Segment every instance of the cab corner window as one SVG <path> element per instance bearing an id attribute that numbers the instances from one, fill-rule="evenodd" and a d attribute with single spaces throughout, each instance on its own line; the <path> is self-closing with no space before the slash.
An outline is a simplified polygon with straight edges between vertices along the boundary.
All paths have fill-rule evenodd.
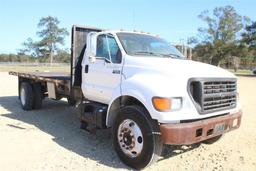
<path id="1" fill-rule="evenodd" d="M 97 38 L 97 45 L 96 56 L 98 57 L 102 57 L 113 63 L 121 63 L 122 57 L 121 52 L 116 41 L 114 37 L 107 35 L 103 34 L 105 35 L 99 35 Z"/>

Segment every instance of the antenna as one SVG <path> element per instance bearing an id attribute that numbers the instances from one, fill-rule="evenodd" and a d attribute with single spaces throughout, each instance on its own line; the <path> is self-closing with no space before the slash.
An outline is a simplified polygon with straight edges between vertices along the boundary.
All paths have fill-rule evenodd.
<path id="1" fill-rule="evenodd" d="M 133 8 L 132 10 L 132 25 L 134 31 L 135 29 L 135 13 Z"/>

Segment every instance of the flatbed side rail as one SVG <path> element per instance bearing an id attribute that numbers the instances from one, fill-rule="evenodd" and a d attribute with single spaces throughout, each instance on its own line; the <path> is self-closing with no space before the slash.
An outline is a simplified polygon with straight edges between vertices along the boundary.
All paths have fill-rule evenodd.
<path id="1" fill-rule="evenodd" d="M 67 80 L 60 80 L 52 78 L 50 78 L 42 76 L 29 73 L 25 73 L 10 71 L 9 74 L 10 75 L 18 76 L 19 77 L 33 80 L 38 81 L 42 81 L 51 82 L 56 84 L 65 85 L 66 85 L 70 82 Z"/>

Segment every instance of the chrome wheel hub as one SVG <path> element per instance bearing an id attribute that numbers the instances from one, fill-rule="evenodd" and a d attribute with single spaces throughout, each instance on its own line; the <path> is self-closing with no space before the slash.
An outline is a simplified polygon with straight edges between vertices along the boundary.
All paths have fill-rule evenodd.
<path id="1" fill-rule="evenodd" d="M 142 132 L 137 123 L 130 119 L 127 119 L 122 122 L 121 123 L 118 128 L 118 139 L 119 145 L 121 149 L 124 153 L 130 157 L 137 157 L 141 152 L 143 148 L 143 139 Z"/>

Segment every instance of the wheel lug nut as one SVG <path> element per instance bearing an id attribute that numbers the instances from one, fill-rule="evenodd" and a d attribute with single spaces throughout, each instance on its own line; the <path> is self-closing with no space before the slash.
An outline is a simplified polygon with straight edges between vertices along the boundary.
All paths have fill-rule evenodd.
<path id="1" fill-rule="evenodd" d="M 129 125 L 130 127 L 134 126 L 134 123 L 132 121 Z"/>

